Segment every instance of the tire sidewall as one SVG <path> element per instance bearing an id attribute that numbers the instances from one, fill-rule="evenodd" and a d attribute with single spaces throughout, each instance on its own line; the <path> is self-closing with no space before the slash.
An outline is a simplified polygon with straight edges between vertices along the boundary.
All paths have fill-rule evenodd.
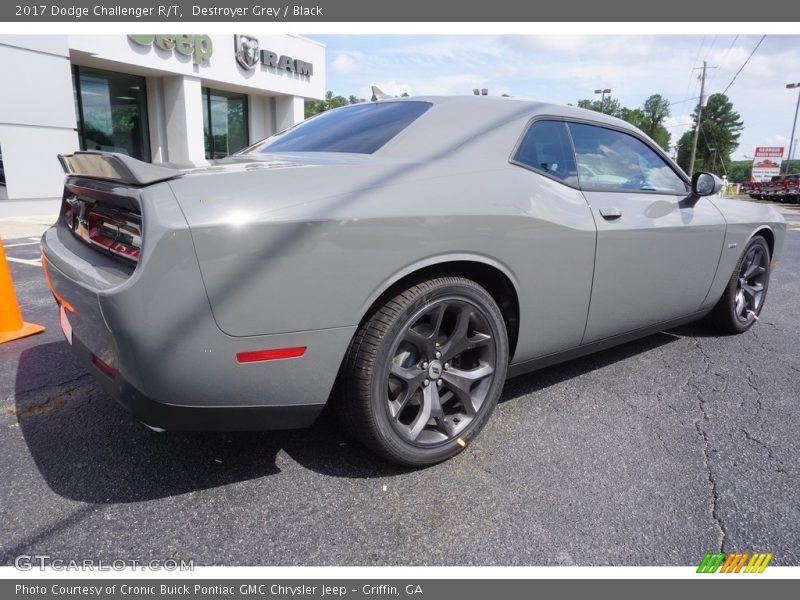
<path id="1" fill-rule="evenodd" d="M 771 255 L 768 244 L 763 237 L 756 235 L 749 240 L 737 263 L 726 291 L 727 308 L 728 316 L 733 327 L 739 332 L 745 332 L 755 323 L 756 319 L 752 319 L 747 322 L 740 321 L 736 312 L 736 297 L 738 285 L 739 275 L 743 261 L 750 250 L 756 245 L 760 245 L 764 250 L 768 259 L 766 275 L 764 282 L 764 288 L 761 302 L 756 312 L 756 316 L 760 315 L 766 301 L 768 292 L 771 273 Z"/>
<path id="2" fill-rule="evenodd" d="M 505 382 L 509 354 L 506 330 L 502 314 L 491 296 L 477 285 L 449 282 L 433 282 L 436 288 L 417 297 L 400 312 L 387 330 L 376 354 L 370 390 L 370 401 L 377 431 L 382 443 L 389 453 L 401 462 L 411 465 L 425 465 L 443 461 L 460 452 L 483 427 L 494 410 Z M 413 445 L 402 439 L 392 425 L 384 395 L 389 366 L 398 337 L 413 316 L 434 302 L 450 298 L 466 301 L 482 312 L 492 331 L 496 344 L 496 360 L 494 378 L 484 402 L 476 416 L 458 437 L 466 443 L 460 447 L 455 438 L 433 448 L 423 448 Z"/>

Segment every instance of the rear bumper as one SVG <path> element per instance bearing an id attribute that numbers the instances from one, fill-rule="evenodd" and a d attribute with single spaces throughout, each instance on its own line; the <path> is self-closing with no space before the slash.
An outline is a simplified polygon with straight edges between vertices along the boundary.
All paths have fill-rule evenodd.
<path id="1" fill-rule="evenodd" d="M 293 429 L 309 427 L 317 419 L 325 404 L 305 404 L 242 406 L 204 406 L 174 405 L 147 397 L 129 383 L 120 375 L 111 378 L 92 361 L 93 354 L 79 338 L 73 337 L 73 351 L 79 361 L 97 380 L 103 390 L 141 422 L 150 428 L 172 431 L 245 431 Z"/>
<path id="2" fill-rule="evenodd" d="M 222 431 L 287 429 L 311 425 L 326 403 L 355 326 L 267 335 L 234 337 L 221 332 L 210 308 L 187 227 L 179 210 L 169 214 L 169 202 L 162 202 L 144 215 L 161 220 L 151 224 L 138 268 L 132 270 L 80 243 L 65 226 L 57 225 L 46 232 L 42 239 L 43 264 L 49 285 L 58 303 L 69 308 L 66 315 L 72 330 L 72 347 L 78 359 L 94 375 L 104 390 L 148 426 L 165 430 Z M 241 364 L 236 359 L 238 352 L 306 346 L 306 353 L 298 358 Z M 97 358 L 109 367 L 102 369 L 94 362 Z M 270 310 L 268 298 L 263 309 Z"/>

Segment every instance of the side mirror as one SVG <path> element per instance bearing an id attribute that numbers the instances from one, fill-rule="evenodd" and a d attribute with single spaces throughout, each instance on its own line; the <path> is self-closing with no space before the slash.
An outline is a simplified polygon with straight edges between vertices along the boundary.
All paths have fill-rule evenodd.
<path id="1" fill-rule="evenodd" d="M 709 196 L 717 193 L 722 189 L 723 181 L 715 175 L 707 172 L 698 172 L 693 175 L 692 180 L 692 194 L 698 197 Z"/>

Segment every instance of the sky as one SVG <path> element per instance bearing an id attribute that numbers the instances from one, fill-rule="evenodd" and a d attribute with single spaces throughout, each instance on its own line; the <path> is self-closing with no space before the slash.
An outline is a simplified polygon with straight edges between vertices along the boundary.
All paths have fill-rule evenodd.
<path id="1" fill-rule="evenodd" d="M 578 99 L 596 97 L 593 90 L 608 87 L 624 107 L 639 108 L 647 97 L 658 92 L 673 102 L 667 124 L 674 145 L 691 124 L 691 114 L 700 92 L 699 68 L 705 61 L 716 69 L 708 69 L 706 94 L 724 91 L 760 40 L 761 35 L 709 35 L 613 35 L 531 35 L 434 35 L 313 35 L 307 36 L 327 45 L 327 88 L 338 95 L 370 98 L 373 83 L 390 95 L 470 94 L 474 88 L 487 88 L 490 95 L 507 94 L 562 104 L 577 104 Z M 752 157 L 755 146 L 775 145 L 787 147 L 799 91 L 785 89 L 787 83 L 800 82 L 800 36 L 768 35 L 726 93 L 744 122 L 739 148 L 731 156 L 736 160 Z"/>

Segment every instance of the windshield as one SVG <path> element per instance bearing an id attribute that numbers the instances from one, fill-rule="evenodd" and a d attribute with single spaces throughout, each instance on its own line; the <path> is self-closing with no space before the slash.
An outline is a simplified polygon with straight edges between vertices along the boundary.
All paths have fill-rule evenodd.
<path id="1" fill-rule="evenodd" d="M 372 154 L 394 137 L 430 108 L 431 104 L 426 102 L 406 101 L 402 102 L 364 103 L 332 110 L 313 117 L 241 151 L 240 155 L 264 152 L 332 152 Z"/>

